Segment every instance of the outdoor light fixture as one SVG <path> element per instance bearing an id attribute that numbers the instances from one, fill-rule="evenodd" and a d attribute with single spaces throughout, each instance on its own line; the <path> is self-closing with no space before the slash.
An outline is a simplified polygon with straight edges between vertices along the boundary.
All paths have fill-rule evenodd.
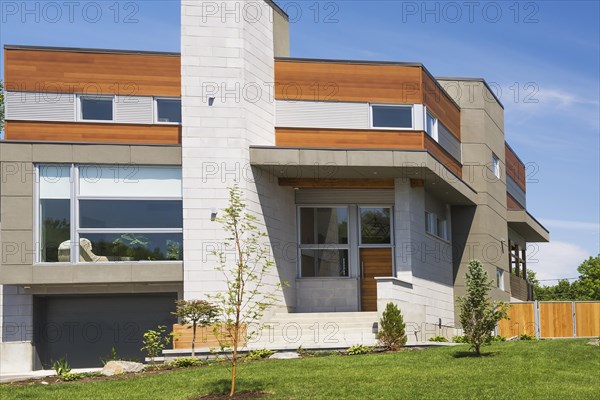
<path id="1" fill-rule="evenodd" d="M 215 99 L 215 97 L 209 97 L 208 100 L 208 104 L 209 106 L 213 106 Z"/>
<path id="2" fill-rule="evenodd" d="M 211 211 L 211 221 L 216 221 L 217 215 L 217 211 L 214 207 Z"/>

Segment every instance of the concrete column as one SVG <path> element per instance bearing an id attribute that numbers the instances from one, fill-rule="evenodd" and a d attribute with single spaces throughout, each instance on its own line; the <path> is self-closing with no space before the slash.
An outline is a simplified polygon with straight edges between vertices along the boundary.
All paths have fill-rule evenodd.
<path id="1" fill-rule="evenodd" d="M 229 188 L 236 184 L 244 191 L 248 208 L 259 217 L 259 224 L 268 234 L 278 271 L 270 279 L 272 283 L 290 279 L 290 268 L 295 274 L 295 260 L 283 254 L 287 243 L 295 237 L 293 228 L 295 224 L 293 190 L 280 188 L 275 177 L 252 168 L 249 162 L 249 145 L 274 145 L 274 102 L 272 97 L 274 77 L 273 9 L 267 4 L 249 18 L 243 1 L 214 2 L 191 0 L 183 0 L 181 4 L 182 132 L 182 155 L 184 231 L 184 298 L 201 298 L 225 289 L 223 275 L 215 270 L 216 260 L 210 253 L 222 247 L 225 236 L 219 224 L 211 220 L 211 214 L 227 206 Z M 282 292 L 282 306 L 293 306 L 293 294 L 284 298 Z"/>

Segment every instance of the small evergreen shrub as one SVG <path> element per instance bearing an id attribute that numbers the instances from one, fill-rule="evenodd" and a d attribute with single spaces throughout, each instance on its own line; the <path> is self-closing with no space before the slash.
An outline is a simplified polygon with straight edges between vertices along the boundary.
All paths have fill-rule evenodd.
<path id="1" fill-rule="evenodd" d="M 504 342 L 506 341 L 506 337 L 499 335 L 492 337 L 492 341 L 495 342 Z"/>
<path id="2" fill-rule="evenodd" d="M 436 336 L 429 339 L 428 340 L 428 341 L 433 342 L 448 342 L 448 339 L 443 336 Z"/>
<path id="3" fill-rule="evenodd" d="M 257 349 L 259 350 L 254 350 L 249 352 L 246 356 L 247 361 L 248 360 L 256 360 L 269 358 L 272 355 L 276 352 L 268 349 Z"/>
<path id="4" fill-rule="evenodd" d="M 472 259 L 469 263 L 469 268 L 465 278 L 466 291 L 466 295 L 458 299 L 460 323 L 467 341 L 471 346 L 477 355 L 481 355 L 481 346 L 490 344 L 492 340 L 493 332 L 499 321 L 508 317 L 507 313 L 510 305 L 503 302 L 493 302 L 488 295 L 493 286 L 492 281 L 488 280 L 488 275 L 480 261 Z"/>
<path id="5" fill-rule="evenodd" d="M 378 331 L 377 336 L 380 346 L 393 351 L 398 350 L 407 343 L 407 336 L 405 330 L 405 326 L 402 315 L 398 307 L 393 303 L 391 302 L 387 304 L 380 321 L 379 333 Z"/>
<path id="6" fill-rule="evenodd" d="M 178 368 L 182 368 L 197 367 L 202 365 L 203 363 L 199 359 L 192 357 L 186 357 L 184 358 L 179 358 L 170 362 L 170 366 Z"/>
<path id="7" fill-rule="evenodd" d="M 369 346 L 359 345 L 356 345 L 352 346 L 346 350 L 346 354 L 351 355 L 362 355 L 366 354 L 371 353 L 374 351 L 373 347 Z"/>

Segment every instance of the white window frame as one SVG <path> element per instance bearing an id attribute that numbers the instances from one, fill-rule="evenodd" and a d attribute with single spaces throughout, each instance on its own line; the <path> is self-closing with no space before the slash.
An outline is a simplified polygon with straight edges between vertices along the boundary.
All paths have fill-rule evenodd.
<path id="1" fill-rule="evenodd" d="M 90 164 L 46 163 L 36 163 L 35 168 L 36 182 L 34 190 L 34 244 L 36 242 L 34 258 L 36 264 L 51 265 L 86 265 L 95 264 L 92 262 L 84 262 L 80 261 L 80 249 L 78 244 L 82 233 L 150 233 L 183 233 L 183 228 L 80 228 L 79 213 L 79 200 L 153 200 L 157 201 L 164 200 L 182 200 L 183 196 L 157 197 L 126 197 L 104 196 L 79 196 L 79 186 L 80 168 L 84 168 Z M 70 237 L 71 243 L 70 262 L 49 262 L 41 261 L 41 229 L 40 206 L 41 197 L 39 188 L 40 180 L 40 167 L 47 165 L 58 165 L 69 166 L 71 175 L 70 194 Z M 144 260 L 142 261 L 107 261 L 101 263 L 110 264 L 129 263 L 146 264 L 169 263 L 180 264 L 183 260 L 158 260 L 154 261 Z M 143 165 L 150 167 L 176 167 L 171 165 Z"/>
<path id="2" fill-rule="evenodd" d="M 159 121 L 158 116 L 158 100 L 179 100 L 181 104 L 181 98 L 179 97 L 173 97 L 159 96 L 157 97 L 153 97 L 153 119 L 155 124 L 166 125 L 182 125 L 183 121 L 179 122 L 171 122 Z M 182 114 L 182 118 L 183 120 L 183 116 Z"/>
<path id="3" fill-rule="evenodd" d="M 439 138 L 438 125 L 439 121 L 437 117 L 427 109 L 425 111 L 425 130 L 428 135 L 437 142 L 439 143 Z M 427 131 L 428 126 L 427 121 L 430 116 L 433 120 L 432 132 Z"/>
<path id="4" fill-rule="evenodd" d="M 492 169 L 494 176 L 498 178 L 499 180 L 501 177 L 501 166 L 499 157 L 494 153 L 492 153 Z"/>
<path id="5" fill-rule="evenodd" d="M 496 268 L 496 287 L 499 289 L 504 291 L 505 290 L 504 277 L 504 270 L 500 268 Z"/>
<path id="6" fill-rule="evenodd" d="M 370 117 L 369 125 L 371 129 L 384 130 L 396 130 L 394 131 L 403 130 L 414 130 L 415 123 L 414 112 L 414 104 L 391 104 L 373 103 L 369 103 L 369 119 Z M 411 127 L 384 127 L 374 126 L 373 109 L 375 107 L 403 108 L 409 108 L 411 112 Z"/>
<path id="7" fill-rule="evenodd" d="M 116 100 L 115 95 L 98 95 L 82 94 L 78 94 L 76 104 L 76 122 L 95 123 L 116 123 Z M 81 102 L 82 98 L 100 99 L 101 100 L 106 99 L 106 100 L 110 99 L 112 102 L 112 120 L 100 120 L 84 119 L 82 113 L 82 107 Z"/>

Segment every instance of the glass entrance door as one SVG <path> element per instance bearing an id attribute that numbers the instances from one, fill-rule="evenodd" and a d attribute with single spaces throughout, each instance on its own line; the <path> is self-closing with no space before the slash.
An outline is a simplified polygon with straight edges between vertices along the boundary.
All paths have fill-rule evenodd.
<path id="1" fill-rule="evenodd" d="M 359 207 L 358 211 L 359 217 L 359 243 L 360 273 L 360 285 L 361 311 L 377 311 L 377 286 L 376 277 L 388 277 L 393 276 L 393 256 L 392 211 L 390 207 Z"/>

